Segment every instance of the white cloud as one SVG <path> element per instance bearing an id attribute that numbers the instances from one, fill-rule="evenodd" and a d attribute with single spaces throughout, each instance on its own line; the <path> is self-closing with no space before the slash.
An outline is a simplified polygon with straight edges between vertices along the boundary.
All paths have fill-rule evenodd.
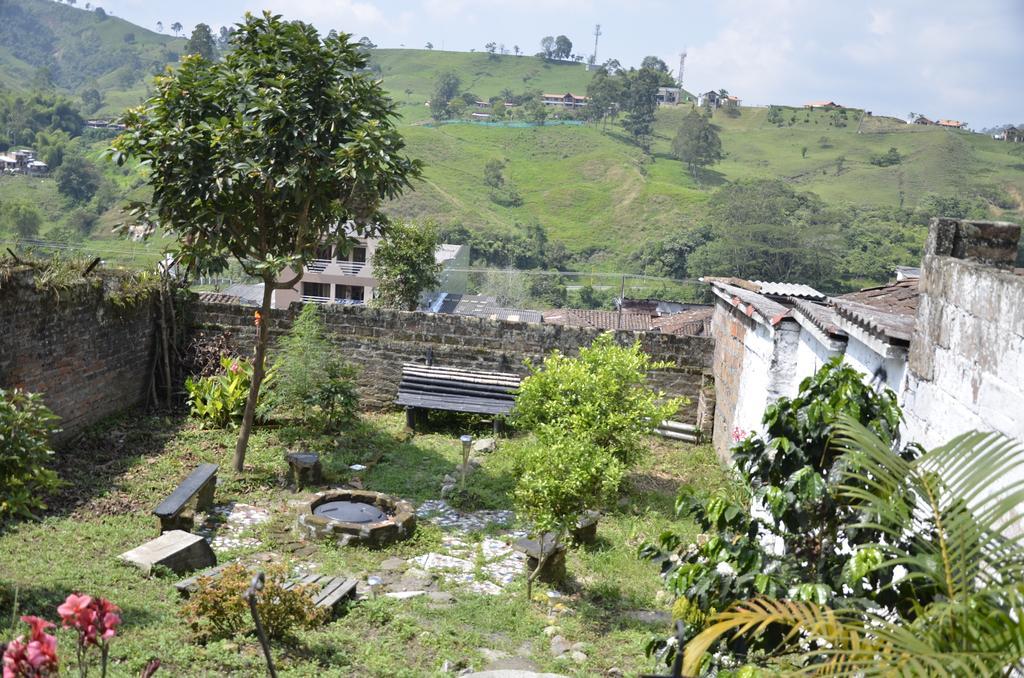
<path id="1" fill-rule="evenodd" d="M 868 29 L 872 34 L 879 35 L 886 35 L 892 32 L 893 28 L 893 14 L 892 10 L 869 8 L 870 22 L 869 20 Z"/>

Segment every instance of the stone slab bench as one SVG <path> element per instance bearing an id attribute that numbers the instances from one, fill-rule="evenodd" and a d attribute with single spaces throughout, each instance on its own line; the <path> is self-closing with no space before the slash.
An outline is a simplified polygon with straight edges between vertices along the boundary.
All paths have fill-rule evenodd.
<path id="1" fill-rule="evenodd" d="M 203 537 L 180 530 L 171 530 L 150 541 L 120 555 L 120 559 L 138 567 L 147 575 L 152 574 L 154 566 L 166 567 L 179 575 L 194 570 L 207 568 L 216 564 L 216 557 L 209 544 Z"/>
<path id="2" fill-rule="evenodd" d="M 415 431 L 418 410 L 442 410 L 469 413 L 494 415 L 494 429 L 496 434 L 501 431 L 504 419 L 511 411 L 522 380 L 517 374 L 479 371 L 409 363 L 404 363 L 395 404 L 406 407 L 408 427 Z"/>
<path id="3" fill-rule="evenodd" d="M 187 532 L 192 529 L 194 520 L 192 511 L 186 511 L 195 497 L 194 510 L 205 510 L 213 506 L 218 464 L 200 464 L 189 476 L 182 481 L 174 491 L 152 511 L 160 520 L 162 533 L 172 530 L 183 530 Z"/>
<path id="4" fill-rule="evenodd" d="M 326 575 L 310 574 L 303 578 L 288 581 L 283 588 L 288 590 L 298 585 L 314 586 L 317 592 L 313 594 L 314 604 L 318 607 L 328 609 L 332 615 L 336 615 L 340 607 L 344 602 L 355 599 L 358 580 L 353 578 L 339 577 Z M 222 565 L 182 580 L 176 583 L 175 587 L 181 596 L 187 598 L 198 589 L 198 580 L 203 577 L 218 578 L 226 565 Z"/>

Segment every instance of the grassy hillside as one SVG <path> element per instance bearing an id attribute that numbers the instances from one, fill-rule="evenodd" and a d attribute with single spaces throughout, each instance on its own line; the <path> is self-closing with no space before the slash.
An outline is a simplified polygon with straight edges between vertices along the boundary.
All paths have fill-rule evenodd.
<path id="1" fill-rule="evenodd" d="M 112 115 L 143 100 L 152 75 L 161 71 L 166 65 L 177 61 L 186 40 L 159 34 L 115 17 L 46 0 L 0 0 L 0 85 L 11 91 L 25 91 L 49 84 L 65 94 L 77 94 L 88 88 L 95 88 L 104 94 L 104 103 L 95 115 Z"/>
<path id="2" fill-rule="evenodd" d="M 429 112 L 425 104 L 431 96 L 438 74 L 452 70 L 460 79 L 463 91 L 470 91 L 485 100 L 507 89 L 517 93 L 529 90 L 540 90 L 544 92 L 584 94 L 592 75 L 583 64 L 571 64 L 547 61 L 538 57 L 505 55 L 492 58 L 484 53 L 447 52 L 438 50 L 382 49 L 372 51 L 372 61 L 379 66 L 386 87 L 400 107 L 405 121 L 409 123 L 429 119 Z"/>

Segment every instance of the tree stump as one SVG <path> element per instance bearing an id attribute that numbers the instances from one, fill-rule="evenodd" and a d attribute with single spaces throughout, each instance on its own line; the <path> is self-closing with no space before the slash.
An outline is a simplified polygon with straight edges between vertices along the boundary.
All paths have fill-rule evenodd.
<path id="1" fill-rule="evenodd" d="M 306 452 L 288 453 L 286 459 L 289 465 L 289 479 L 296 491 L 308 486 L 322 484 L 322 469 L 319 454 Z"/>

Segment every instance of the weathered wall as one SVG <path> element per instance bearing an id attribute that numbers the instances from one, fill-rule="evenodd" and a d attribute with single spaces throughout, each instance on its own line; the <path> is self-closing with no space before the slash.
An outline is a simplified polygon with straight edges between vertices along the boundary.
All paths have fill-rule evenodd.
<path id="1" fill-rule="evenodd" d="M 105 296 L 101 279 L 93 277 L 56 291 L 37 291 L 32 272 L 18 272 L 0 285 L 0 388 L 20 387 L 29 391 L 43 393 L 45 402 L 61 419 L 62 433 L 57 440 L 65 439 L 104 417 L 142 402 L 148 385 L 154 338 L 152 305 L 148 300 L 126 309 L 114 304 Z"/>
<path id="2" fill-rule="evenodd" d="M 426 313 L 389 311 L 362 307 L 326 306 L 325 320 L 333 343 L 346 358 L 360 369 L 359 384 L 364 406 L 375 408 L 389 407 L 395 399 L 403 361 L 423 363 L 430 350 L 435 364 L 525 374 L 524 359 L 538 361 L 555 348 L 572 355 L 599 335 L 599 331 L 565 326 L 488 320 L 464 316 Z M 692 400 L 679 417 L 682 421 L 695 422 L 702 375 L 711 365 L 714 341 L 707 337 L 689 337 L 648 333 L 619 332 L 615 334 L 622 343 L 639 339 L 644 350 L 656 360 L 671 363 L 672 367 L 656 371 L 651 378 L 652 385 L 672 396 L 684 395 Z M 236 306 L 198 303 L 193 310 L 195 329 L 201 331 L 230 329 L 238 348 L 244 350 L 254 342 L 253 309 Z M 272 311 L 274 327 L 272 338 L 286 332 L 299 308 L 297 304 L 289 309 Z"/>
<path id="3" fill-rule="evenodd" d="M 719 455 L 725 454 L 732 443 L 732 427 L 740 392 L 745 352 L 745 336 L 748 331 L 753 331 L 755 321 L 718 302 L 712 317 L 712 325 L 711 334 L 715 342 L 713 361 L 716 399 L 713 434 L 713 444 Z"/>
<path id="4" fill-rule="evenodd" d="M 999 431 L 1024 442 L 1024 276 L 975 262 L 942 256 L 927 256 L 924 262 L 920 304 L 916 330 L 911 346 L 906 388 L 902 399 L 910 438 L 928 447 L 944 443 L 957 434 L 973 429 Z"/>

